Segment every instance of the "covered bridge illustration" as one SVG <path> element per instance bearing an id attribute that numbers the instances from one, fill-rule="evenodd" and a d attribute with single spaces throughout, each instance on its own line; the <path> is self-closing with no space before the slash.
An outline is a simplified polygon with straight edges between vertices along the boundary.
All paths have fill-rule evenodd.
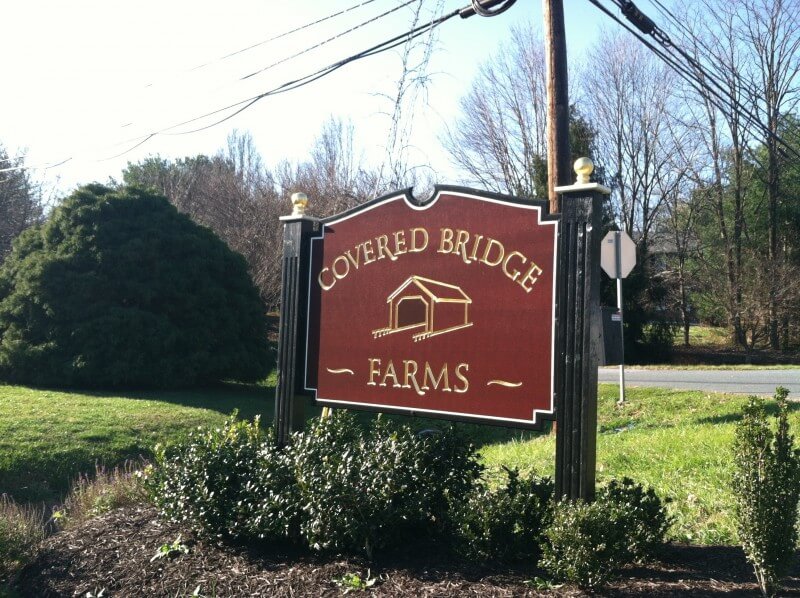
<path id="1" fill-rule="evenodd" d="M 473 302 L 460 287 L 418 276 L 411 276 L 389 295 L 386 302 L 389 306 L 389 326 L 371 331 L 374 338 L 408 330 L 419 330 L 411 336 L 415 342 L 473 325 L 469 318 L 469 305 Z"/>

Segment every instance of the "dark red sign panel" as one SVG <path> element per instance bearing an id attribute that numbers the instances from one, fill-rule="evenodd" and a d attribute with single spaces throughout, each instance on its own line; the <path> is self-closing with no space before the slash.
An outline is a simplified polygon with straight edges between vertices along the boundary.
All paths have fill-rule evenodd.
<path id="1" fill-rule="evenodd" d="M 530 428 L 553 416 L 553 371 L 557 219 L 546 219 L 544 202 L 533 203 L 466 190 L 441 188 L 425 206 L 413 203 L 405 193 L 385 197 L 322 222 L 320 236 L 311 241 L 309 309 L 305 386 L 321 404 L 402 412 L 456 419 L 471 419 Z"/>

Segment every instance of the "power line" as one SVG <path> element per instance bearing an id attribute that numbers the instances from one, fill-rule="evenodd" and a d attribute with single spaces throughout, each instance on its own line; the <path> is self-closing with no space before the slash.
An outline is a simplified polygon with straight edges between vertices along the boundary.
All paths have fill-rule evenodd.
<path id="1" fill-rule="evenodd" d="M 234 117 L 264 98 L 300 88 L 326 76 L 353 62 L 391 50 L 425 34 L 458 15 L 465 9 L 456 9 L 419 26 L 331 64 L 307 75 L 284 83 L 267 91 L 226 106 L 129 140 L 136 144 L 120 153 L 97 161 L 102 161 L 117 158 L 130 152 L 158 135 L 185 135 L 201 131 L 218 125 Z M 187 131 L 169 132 L 178 128 L 229 110 L 235 111 L 210 124 Z M 27 168 L 35 168 L 28 166 L 0 169 L 0 173 Z M 43 168 L 52 168 L 56 164 L 50 164 Z"/>
<path id="2" fill-rule="evenodd" d="M 723 109 L 720 103 L 725 104 L 739 116 L 744 116 L 747 124 L 755 124 L 763 135 L 755 137 L 766 144 L 771 137 L 800 159 L 800 153 L 777 134 L 769 129 L 754 113 L 740 103 L 736 98 L 731 96 L 723 83 L 705 67 L 687 52 L 672 42 L 669 36 L 629 0 L 611 0 L 642 33 L 652 36 L 665 50 L 657 49 L 604 6 L 597 0 L 588 0 L 594 5 L 611 18 L 631 32 L 636 38 L 655 53 L 697 91 L 708 99 L 711 104 L 723 113 L 729 121 L 733 118 L 729 111 Z M 686 66 L 678 62 L 677 57 L 666 55 L 671 51 L 675 52 L 689 64 L 694 71 L 687 70 Z"/>
<path id="3" fill-rule="evenodd" d="M 240 80 L 244 80 L 252 77 L 293 59 L 305 54 L 340 38 L 393 13 L 413 3 L 422 1 L 420 0 L 408 0 L 403 3 L 363 22 L 347 30 L 330 37 L 314 45 L 292 55 L 277 61 L 267 66 L 255 71 L 241 77 Z"/>
<path id="4" fill-rule="evenodd" d="M 211 65 L 231 58 L 238 55 L 301 31 L 329 20 L 347 13 L 367 5 L 376 0 L 365 0 L 354 5 L 342 10 L 333 13 L 266 39 L 229 53 L 217 58 L 195 66 L 185 72 L 193 72 L 202 69 Z M 154 85 L 150 83 L 146 87 Z"/>

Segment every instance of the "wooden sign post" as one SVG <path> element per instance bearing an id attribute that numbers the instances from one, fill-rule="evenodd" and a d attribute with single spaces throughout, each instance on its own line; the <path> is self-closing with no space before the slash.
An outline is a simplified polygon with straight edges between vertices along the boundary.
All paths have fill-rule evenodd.
<path id="1" fill-rule="evenodd" d="M 408 190 L 378 198 L 342 214 L 319 220 L 304 216 L 305 197 L 294 197 L 295 212 L 284 219 L 283 281 L 275 413 L 278 444 L 286 444 L 292 431 L 302 428 L 302 395 L 310 396 L 317 404 L 534 429 L 557 417 L 556 490 L 559 498 L 593 498 L 595 471 L 597 369 L 600 337 L 599 274 L 601 202 L 608 189 L 587 181 L 593 165 L 577 162 L 578 184 L 556 188 L 562 199 L 562 214 L 549 215 L 547 201 L 531 201 L 458 187 L 437 187 L 430 200 L 416 200 Z"/>
<path id="2" fill-rule="evenodd" d="M 597 381 L 601 332 L 601 317 L 599 303 L 600 277 L 600 254 L 602 201 L 611 192 L 608 188 L 589 181 L 593 166 L 590 160 L 583 158 L 574 163 L 578 179 L 575 184 L 556 188 L 561 197 L 561 226 L 559 244 L 559 282 L 557 294 L 558 342 L 559 352 L 556 375 L 557 399 L 556 462 L 555 482 L 557 498 L 593 500 L 595 489 L 597 415 Z"/>

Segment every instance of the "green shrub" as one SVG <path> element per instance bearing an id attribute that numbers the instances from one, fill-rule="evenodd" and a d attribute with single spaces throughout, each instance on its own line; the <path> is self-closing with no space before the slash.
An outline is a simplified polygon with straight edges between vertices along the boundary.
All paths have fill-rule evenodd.
<path id="1" fill-rule="evenodd" d="M 269 359 L 264 310 L 257 291 L 247 273 L 245 259 L 230 250 L 208 229 L 192 222 L 160 196 L 134 188 L 111 189 L 95 184 L 79 189 L 51 214 L 45 224 L 29 229 L 16 240 L 12 253 L 0 266 L 0 378 L 10 382 L 61 387 L 176 387 L 227 379 L 254 381 L 267 375 Z"/>
<path id="2" fill-rule="evenodd" d="M 599 490 L 597 500 L 608 504 L 615 512 L 615 518 L 625 531 L 627 556 L 625 561 L 640 562 L 652 558 L 663 544 L 671 522 L 664 504 L 652 488 L 644 488 L 629 478 L 624 478 L 620 481 L 614 480 Z"/>
<path id="3" fill-rule="evenodd" d="M 422 539 L 441 537 L 451 532 L 454 506 L 464 501 L 480 472 L 475 453 L 470 443 L 450 429 L 440 434 L 421 437 L 413 433 L 410 428 L 397 426 L 377 419 L 367 432 L 359 427 L 354 416 L 346 411 L 335 411 L 330 417 L 321 419 L 304 434 L 296 437 L 291 447 L 297 473 L 297 482 L 303 507 L 301 533 L 305 542 L 314 550 L 364 551 L 370 559 L 377 549 L 395 549 L 412 545 Z"/>
<path id="4" fill-rule="evenodd" d="M 553 483 L 551 479 L 534 476 L 521 477 L 518 471 L 506 469 L 507 481 L 505 486 L 495 489 L 482 484 L 475 489 L 464 506 L 460 515 L 458 540 L 460 551 L 468 558 L 479 561 L 488 560 L 509 561 L 539 558 L 543 531 L 549 526 L 552 518 Z"/>
<path id="5" fill-rule="evenodd" d="M 587 503 L 582 501 L 568 502 L 557 503 L 554 510 L 553 522 L 545 532 L 546 542 L 543 547 L 543 554 L 539 564 L 556 578 L 576 584 L 583 588 L 594 589 L 604 585 L 618 568 L 626 563 L 627 551 L 625 532 L 616 519 L 616 511 L 610 503 L 598 501 Z"/>
<path id="6" fill-rule="evenodd" d="M 546 539 L 540 564 L 555 577 L 578 585 L 583 588 L 595 589 L 605 584 L 619 567 L 649 557 L 664 540 L 670 522 L 664 506 L 652 489 L 646 489 L 626 478 L 619 482 L 613 481 L 599 491 L 593 503 L 565 501 L 556 505 L 552 524 L 545 532 Z"/>
<path id="7" fill-rule="evenodd" d="M 454 505 L 463 502 L 481 472 L 473 447 L 453 431 L 421 439 L 408 428 L 377 421 L 368 429 L 361 428 L 351 413 L 337 411 L 330 417 L 317 421 L 304 433 L 295 434 L 289 447 L 281 451 L 275 445 L 273 433 L 261 431 L 256 423 L 229 421 L 220 429 L 193 432 L 186 441 L 171 447 L 157 449 L 155 463 L 147 475 L 146 485 L 161 514 L 171 520 L 186 523 L 204 534 L 241 540 L 298 541 L 314 550 L 363 551 L 371 558 L 375 550 L 401 548 L 416 541 L 444 536 L 452 532 Z"/>
<path id="8" fill-rule="evenodd" d="M 763 400 L 752 396 L 735 431 L 734 452 L 735 469 L 732 482 L 735 500 L 735 512 L 739 537 L 748 560 L 754 567 L 756 576 L 763 595 L 772 597 L 780 588 L 780 581 L 790 566 L 797 543 L 796 519 L 800 486 L 800 453 L 795 449 L 787 418 L 787 389 L 779 387 L 775 394 L 778 408 L 775 429 L 770 425 Z"/>
<path id="9" fill-rule="evenodd" d="M 44 511 L 19 506 L 11 499 L 5 495 L 0 495 L 0 582 L 7 578 L 13 571 L 30 560 L 35 554 L 40 543 L 45 537 Z"/>
<path id="10" fill-rule="evenodd" d="M 289 464 L 272 480 L 262 471 L 261 460 L 267 455 L 278 455 L 265 447 L 272 441 L 259 426 L 259 421 L 247 422 L 231 419 L 220 428 L 207 430 L 199 428 L 191 433 L 186 441 L 169 447 L 156 447 L 156 459 L 146 478 L 146 484 L 153 501 L 163 516 L 172 521 L 185 523 L 201 533 L 218 537 L 248 537 L 254 534 L 267 536 L 270 525 L 266 522 L 254 519 L 258 506 L 263 506 L 268 496 L 286 490 L 291 491 Z M 265 482 L 270 482 L 273 486 L 265 488 Z"/>

